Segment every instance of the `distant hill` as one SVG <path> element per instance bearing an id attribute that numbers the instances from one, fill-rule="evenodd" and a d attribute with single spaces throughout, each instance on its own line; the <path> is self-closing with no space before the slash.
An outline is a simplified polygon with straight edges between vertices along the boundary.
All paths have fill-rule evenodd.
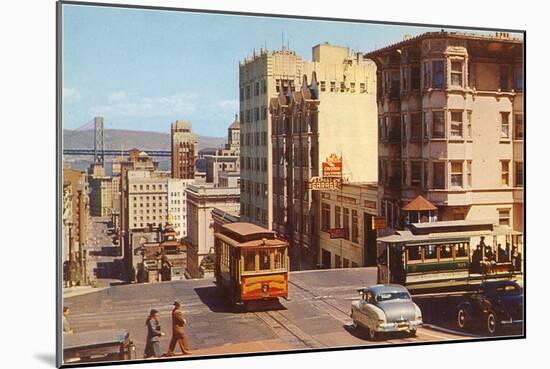
<path id="1" fill-rule="evenodd" d="M 105 149 L 124 150 L 128 150 L 135 147 L 141 150 L 171 150 L 170 133 L 164 133 L 145 131 L 139 131 L 115 129 L 106 129 L 104 132 L 104 141 Z M 89 149 L 93 148 L 94 138 L 94 130 L 79 131 L 65 130 L 63 132 L 64 148 L 71 149 Z M 209 147 L 218 147 L 223 145 L 226 141 L 226 137 L 216 137 L 196 135 L 198 143 L 198 150 Z"/>

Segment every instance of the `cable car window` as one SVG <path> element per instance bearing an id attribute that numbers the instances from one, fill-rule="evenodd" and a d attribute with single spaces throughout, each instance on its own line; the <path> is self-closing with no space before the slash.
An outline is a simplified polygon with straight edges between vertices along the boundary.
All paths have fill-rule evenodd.
<path id="1" fill-rule="evenodd" d="M 260 253 L 260 265 L 259 269 L 262 270 L 269 270 L 270 268 L 270 254 L 269 250 L 261 250 Z"/>
<path id="2" fill-rule="evenodd" d="M 408 247 L 408 261 L 421 261 L 422 257 L 421 251 L 421 247 L 419 246 Z"/>
<path id="3" fill-rule="evenodd" d="M 444 259 L 445 258 L 452 258 L 452 250 L 451 245 L 441 245 L 439 246 L 440 254 L 440 258 Z"/>
<path id="4" fill-rule="evenodd" d="M 467 252 L 466 245 L 463 243 L 455 245 L 455 253 L 456 257 L 467 257 Z"/>
<path id="5" fill-rule="evenodd" d="M 277 269 L 283 269 L 284 267 L 284 249 L 280 248 L 276 249 L 275 248 L 274 261 L 274 268 Z"/>
<path id="6" fill-rule="evenodd" d="M 437 259 L 436 248 L 436 246 L 434 245 L 426 245 L 428 246 L 424 246 L 424 259 L 427 260 L 433 259 Z"/>
<path id="7" fill-rule="evenodd" d="M 253 251 L 247 251 L 249 252 L 244 252 L 244 271 L 255 271 L 255 252 Z"/>

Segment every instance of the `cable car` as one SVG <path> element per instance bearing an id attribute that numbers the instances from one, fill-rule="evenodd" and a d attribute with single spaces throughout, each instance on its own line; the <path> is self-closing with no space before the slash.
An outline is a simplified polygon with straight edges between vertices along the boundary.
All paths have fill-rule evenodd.
<path id="1" fill-rule="evenodd" d="M 222 288 L 231 298 L 233 302 L 246 305 L 249 301 L 275 299 L 280 297 L 288 298 L 288 242 L 277 238 L 275 232 L 269 230 L 250 223 L 237 222 L 223 225 L 220 232 L 214 234 L 215 240 L 215 265 L 214 272 L 217 285 Z"/>

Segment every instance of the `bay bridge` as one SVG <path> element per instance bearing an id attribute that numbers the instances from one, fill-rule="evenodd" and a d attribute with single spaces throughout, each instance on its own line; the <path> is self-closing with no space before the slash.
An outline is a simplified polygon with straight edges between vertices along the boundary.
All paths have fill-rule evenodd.
<path id="1" fill-rule="evenodd" d="M 131 150 L 126 150 L 104 149 L 104 122 L 103 117 L 95 117 L 82 126 L 72 130 L 68 130 L 66 134 L 70 135 L 79 132 L 94 130 L 94 149 L 86 148 L 63 148 L 63 155 L 72 156 L 94 156 L 94 163 L 104 163 L 105 156 L 128 156 Z M 150 157 L 171 157 L 171 150 L 144 150 Z"/>

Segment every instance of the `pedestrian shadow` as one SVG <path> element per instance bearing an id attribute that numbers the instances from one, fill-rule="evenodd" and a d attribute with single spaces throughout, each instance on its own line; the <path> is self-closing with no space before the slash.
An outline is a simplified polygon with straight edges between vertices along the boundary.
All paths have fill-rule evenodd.
<path id="1" fill-rule="evenodd" d="M 286 307 L 280 303 L 278 299 L 252 301 L 246 304 L 239 303 L 235 302 L 234 298 L 216 286 L 209 286 L 207 287 L 199 287 L 194 289 L 201 302 L 207 306 L 212 312 L 220 313 L 232 313 L 237 314 L 241 313 L 278 310 L 286 310 Z"/>

